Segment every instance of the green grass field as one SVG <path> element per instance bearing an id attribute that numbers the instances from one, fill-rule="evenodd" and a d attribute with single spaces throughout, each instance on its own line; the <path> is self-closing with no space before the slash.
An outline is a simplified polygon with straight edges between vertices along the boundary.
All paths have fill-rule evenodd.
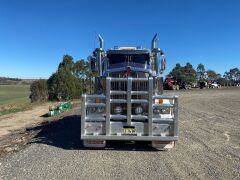
<path id="1" fill-rule="evenodd" d="M 30 101 L 29 97 L 30 93 L 29 88 L 31 87 L 28 85 L 0 85 L 0 115 L 21 111 L 26 109 L 30 107 Z"/>

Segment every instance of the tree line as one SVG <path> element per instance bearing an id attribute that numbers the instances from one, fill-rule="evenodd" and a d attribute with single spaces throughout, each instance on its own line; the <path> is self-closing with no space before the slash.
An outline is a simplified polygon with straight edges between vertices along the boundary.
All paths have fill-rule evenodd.
<path id="1" fill-rule="evenodd" d="M 206 81 L 214 81 L 219 83 L 220 85 L 225 86 L 230 86 L 240 83 L 240 69 L 238 68 L 233 68 L 228 71 L 225 72 L 223 76 L 215 71 L 210 69 L 208 70 L 206 70 L 204 65 L 200 63 L 195 70 L 192 65 L 188 62 L 185 66 L 181 66 L 178 62 L 176 65 L 170 72 L 168 75 L 169 77 L 173 77 L 180 83 L 185 83 L 189 84 L 201 82 Z"/>
<path id="2" fill-rule="evenodd" d="M 68 54 L 64 55 L 62 60 L 59 64 L 57 70 L 46 80 L 42 79 L 34 81 L 30 87 L 31 94 L 30 95 L 31 102 L 41 102 L 59 100 L 67 100 L 80 98 L 81 94 L 91 90 L 91 77 L 95 76 L 91 73 L 89 61 L 81 60 L 74 61 L 73 57 Z M 204 81 L 215 81 L 224 86 L 231 86 L 237 83 L 240 83 L 240 70 L 237 68 L 229 69 L 231 70 L 225 72 L 223 76 L 215 71 L 210 69 L 206 70 L 204 64 L 199 64 L 195 70 L 189 62 L 185 66 L 181 66 L 178 62 L 175 67 L 172 69 L 168 75 L 173 77 L 180 83 L 185 83 L 190 84 L 199 82 Z"/>
<path id="3" fill-rule="evenodd" d="M 30 87 L 31 94 L 30 95 L 31 102 L 44 102 L 48 100 L 52 101 L 59 100 L 66 100 L 80 98 L 81 94 L 86 92 L 89 87 L 89 79 L 92 75 L 89 66 L 89 62 L 82 59 L 74 62 L 73 57 L 67 54 L 68 55 L 64 55 L 62 60 L 58 66 L 56 72 L 51 75 L 48 80 L 41 79 L 33 82 Z"/>

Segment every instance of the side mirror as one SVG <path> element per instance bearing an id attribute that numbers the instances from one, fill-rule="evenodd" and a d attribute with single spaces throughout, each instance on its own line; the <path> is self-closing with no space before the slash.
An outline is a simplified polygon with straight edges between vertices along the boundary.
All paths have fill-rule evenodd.
<path id="1" fill-rule="evenodd" d="M 90 68 L 92 72 L 96 72 L 97 70 L 97 66 L 96 62 L 97 62 L 95 57 L 91 56 L 89 57 L 90 63 Z"/>
<path id="2" fill-rule="evenodd" d="M 161 62 L 161 71 L 164 71 L 166 68 L 166 59 L 164 55 L 162 55 Z"/>
<path id="3" fill-rule="evenodd" d="M 91 69 L 93 72 L 96 71 L 96 59 L 92 59 L 91 62 Z"/>

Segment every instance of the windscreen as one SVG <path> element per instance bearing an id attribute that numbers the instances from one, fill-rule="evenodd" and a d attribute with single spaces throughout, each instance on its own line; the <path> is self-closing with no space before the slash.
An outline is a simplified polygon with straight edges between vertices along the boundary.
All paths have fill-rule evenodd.
<path id="1" fill-rule="evenodd" d="M 148 64 L 149 66 L 149 54 L 108 54 L 109 63 L 110 65 L 119 63 L 130 62 L 138 63 L 143 64 Z"/>

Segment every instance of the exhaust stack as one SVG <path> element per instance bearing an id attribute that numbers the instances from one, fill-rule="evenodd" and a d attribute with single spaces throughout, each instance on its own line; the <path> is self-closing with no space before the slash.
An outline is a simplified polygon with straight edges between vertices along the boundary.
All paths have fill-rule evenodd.
<path id="1" fill-rule="evenodd" d="M 104 41 L 100 34 L 98 35 L 99 39 L 100 47 L 102 50 L 104 47 Z"/>
<path id="2" fill-rule="evenodd" d="M 104 41 L 100 34 L 98 34 L 99 42 L 100 47 L 98 49 L 97 47 L 95 51 L 96 53 L 97 65 L 97 69 L 99 76 L 102 76 L 102 59 L 104 55 L 104 49 L 103 51 L 104 45 Z"/>
<path id="3" fill-rule="evenodd" d="M 157 37 L 157 33 L 156 33 L 152 40 L 152 48 L 151 46 L 152 50 L 155 48 L 156 48 L 156 44 L 158 40 Z"/>

